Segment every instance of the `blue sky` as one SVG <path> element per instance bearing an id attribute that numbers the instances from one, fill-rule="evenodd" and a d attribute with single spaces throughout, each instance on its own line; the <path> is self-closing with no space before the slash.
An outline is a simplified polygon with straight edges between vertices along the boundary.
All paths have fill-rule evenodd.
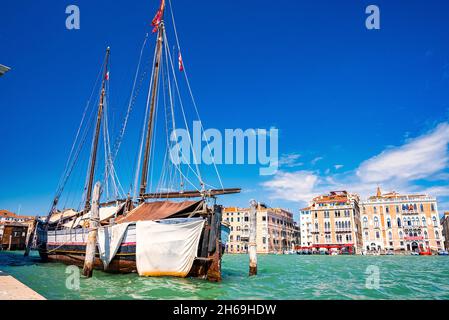
<path id="1" fill-rule="evenodd" d="M 445 1 L 339 1 L 204 1 L 173 1 L 184 60 L 205 128 L 279 128 L 280 171 L 274 176 L 260 177 L 258 166 L 218 166 L 226 187 L 243 187 L 244 193 L 220 198 L 225 205 L 247 206 L 250 198 L 297 211 L 314 195 L 334 189 L 345 189 L 365 195 L 374 193 L 378 184 L 386 191 L 411 192 L 429 192 L 438 197 L 441 211 L 449 209 L 448 159 L 449 127 L 449 4 Z M 107 46 L 111 46 L 111 65 L 110 98 L 112 128 L 118 128 L 125 111 L 142 42 L 158 4 L 157 0 L 138 0 L 128 4 L 111 1 L 6 1 L 2 3 L 5 12 L 0 23 L 0 63 L 11 66 L 13 70 L 0 79 L 0 117 L 2 124 L 0 147 L 0 207 L 25 214 L 45 214 L 50 204 Z M 144 102 L 141 98 L 136 105 L 117 165 L 118 175 L 125 186 L 131 182 Z M 81 29 L 69 31 L 65 27 L 65 7 L 70 4 L 79 5 L 81 13 Z M 370 4 L 377 4 L 381 11 L 381 30 L 367 30 L 365 8 Z M 85 174 L 81 165 L 71 188 L 81 185 Z M 74 200 L 80 198 L 76 190 L 72 190 Z M 151 59 L 150 49 L 143 59 Z M 150 34 L 149 43 L 155 40 Z"/>

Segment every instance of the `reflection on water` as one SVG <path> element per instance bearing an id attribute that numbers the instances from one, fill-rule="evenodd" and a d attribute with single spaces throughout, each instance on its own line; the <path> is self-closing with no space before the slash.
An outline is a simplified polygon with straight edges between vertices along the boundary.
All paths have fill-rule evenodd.
<path id="1" fill-rule="evenodd" d="M 248 278 L 248 255 L 225 255 L 223 261 L 223 283 L 212 283 L 197 279 L 163 278 L 143 278 L 133 274 L 122 275 L 105 273 L 100 271 L 94 272 L 94 277 L 81 279 L 79 291 L 68 290 L 65 285 L 67 277 L 65 265 L 56 263 L 41 263 L 35 252 L 28 258 L 24 258 L 22 253 L 0 252 L 0 270 L 7 272 L 49 299 L 449 299 L 449 257 L 391 256 L 323 256 L 271 255 L 259 256 L 259 273 L 257 277 Z M 373 265 L 380 268 L 380 286 L 376 289 L 366 289 L 366 269 Z"/>

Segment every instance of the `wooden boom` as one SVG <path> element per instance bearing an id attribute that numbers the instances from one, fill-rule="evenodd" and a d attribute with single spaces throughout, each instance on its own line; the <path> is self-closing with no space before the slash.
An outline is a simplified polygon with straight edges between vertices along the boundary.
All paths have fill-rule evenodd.
<path id="1" fill-rule="evenodd" d="M 241 188 L 231 188 L 229 189 L 217 189 L 201 191 L 189 191 L 179 192 L 157 193 L 151 193 L 143 195 L 143 199 L 149 199 L 184 198 L 208 197 L 214 197 L 218 195 L 231 194 L 241 193 Z"/>
<path id="2" fill-rule="evenodd" d="M 236 194 L 241 192 L 241 188 L 230 188 L 226 189 L 220 189 L 206 190 L 202 192 L 200 191 L 188 191 L 180 192 L 158 193 L 151 193 L 143 195 L 142 199 L 165 199 L 186 198 L 209 197 L 214 197 L 218 195 L 232 194 Z M 111 201 L 102 203 L 101 204 L 102 207 L 112 205 L 118 203 L 122 203 L 127 201 L 130 199 L 119 199 Z"/>

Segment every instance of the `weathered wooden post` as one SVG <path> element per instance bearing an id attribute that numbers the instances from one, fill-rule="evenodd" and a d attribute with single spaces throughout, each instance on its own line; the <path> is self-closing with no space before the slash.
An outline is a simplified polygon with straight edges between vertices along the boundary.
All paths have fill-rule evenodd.
<path id="1" fill-rule="evenodd" d="M 38 217 L 36 216 L 31 227 L 31 231 L 27 234 L 26 245 L 26 247 L 24 255 L 25 257 L 29 256 L 29 254 L 33 241 L 38 221 Z"/>
<path id="2" fill-rule="evenodd" d="M 12 241 L 12 234 L 9 235 L 9 240 L 8 251 L 11 251 Z"/>
<path id="3" fill-rule="evenodd" d="M 99 181 L 95 184 L 92 202 L 91 212 L 89 224 L 90 231 L 89 232 L 87 241 L 85 258 L 83 271 L 83 275 L 87 277 L 91 277 L 92 275 L 95 258 L 96 251 L 97 237 L 97 233 L 99 225 L 99 201 L 101 193 L 101 184 Z"/>
<path id="4" fill-rule="evenodd" d="M 255 200 L 251 200 L 250 203 L 251 206 L 250 211 L 250 223 L 249 228 L 250 226 L 249 243 L 249 259 L 250 257 L 249 266 L 249 276 L 253 276 L 257 275 L 257 248 L 256 241 L 257 219 L 257 208 L 258 204 Z"/>

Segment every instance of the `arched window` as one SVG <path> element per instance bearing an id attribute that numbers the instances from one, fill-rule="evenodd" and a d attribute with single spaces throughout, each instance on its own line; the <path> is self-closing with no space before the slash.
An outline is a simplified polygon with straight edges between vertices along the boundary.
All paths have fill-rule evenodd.
<path id="1" fill-rule="evenodd" d="M 437 220 L 435 216 L 433 216 L 432 219 L 434 226 L 437 227 L 438 225 Z"/>
<path id="2" fill-rule="evenodd" d="M 401 227 L 401 220 L 398 216 L 397 221 L 398 227 Z"/>
<path id="3" fill-rule="evenodd" d="M 426 218 L 424 217 L 422 217 L 422 225 L 425 226 L 426 226 L 427 222 L 426 224 Z"/>
<path id="4" fill-rule="evenodd" d="M 388 233 L 389 240 L 392 240 L 392 233 L 390 230 Z"/>
<path id="5" fill-rule="evenodd" d="M 389 218 L 387 218 L 387 227 L 390 228 L 391 228 L 391 219 Z"/>
<path id="6" fill-rule="evenodd" d="M 437 231 L 435 231 L 435 238 L 438 239 L 439 239 L 439 232 Z"/>
<path id="7" fill-rule="evenodd" d="M 399 238 L 402 239 L 403 239 L 403 232 L 401 231 L 399 231 Z"/>
<path id="8" fill-rule="evenodd" d="M 424 238 L 427 239 L 428 239 L 428 232 L 426 231 L 424 231 Z"/>
<path id="9" fill-rule="evenodd" d="M 377 216 L 375 217 L 374 218 L 374 227 L 378 228 L 379 226 L 379 220 Z"/>
<path id="10" fill-rule="evenodd" d="M 364 217 L 363 220 L 363 227 L 366 228 L 368 227 L 368 221 L 367 217 Z"/>

